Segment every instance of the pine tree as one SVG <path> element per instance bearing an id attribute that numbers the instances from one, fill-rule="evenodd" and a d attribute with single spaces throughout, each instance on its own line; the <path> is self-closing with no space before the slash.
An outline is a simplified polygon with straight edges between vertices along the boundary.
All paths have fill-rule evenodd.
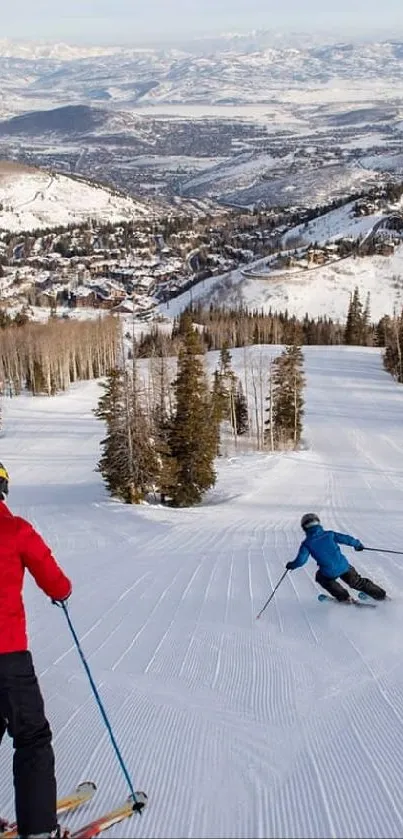
<path id="1" fill-rule="evenodd" d="M 248 407 L 241 381 L 238 380 L 236 389 L 235 402 L 235 414 L 237 429 L 237 434 L 241 436 L 245 434 L 249 431 L 249 422 Z"/>
<path id="2" fill-rule="evenodd" d="M 303 392 L 305 384 L 305 378 L 303 370 L 303 355 L 301 347 L 295 344 L 291 347 L 286 349 L 286 352 L 289 352 L 291 363 L 290 373 L 293 399 L 293 419 L 292 438 L 295 449 L 300 444 L 303 428 L 304 403 Z"/>
<path id="3" fill-rule="evenodd" d="M 204 494 L 215 482 L 214 460 L 217 449 L 217 428 L 212 420 L 213 407 L 203 362 L 200 357 L 201 349 L 199 337 L 190 324 L 184 336 L 184 343 L 179 353 L 177 378 L 174 383 L 176 405 L 169 436 L 170 455 L 174 460 L 172 471 L 175 478 L 170 487 L 165 480 L 165 487 L 175 506 L 190 506 L 199 502 Z"/>
<path id="4" fill-rule="evenodd" d="M 269 396 L 269 417 L 266 423 L 266 429 L 265 440 L 272 439 L 275 448 L 280 448 L 291 445 L 295 448 L 299 445 L 302 433 L 303 405 L 303 390 L 305 382 L 303 371 L 303 357 L 301 348 L 296 345 L 286 346 L 284 351 L 273 361 L 272 370 L 271 392 Z"/>
<path id="5" fill-rule="evenodd" d="M 219 369 L 220 375 L 224 378 L 230 377 L 234 375 L 231 366 L 232 358 L 231 354 L 229 350 L 229 346 L 227 341 L 225 341 L 222 348 L 220 352 L 219 363 Z"/>
<path id="6" fill-rule="evenodd" d="M 383 362 L 385 369 L 401 383 L 403 382 L 403 312 L 398 317 L 395 313 L 385 326 L 385 350 L 383 356 Z"/>
<path id="7" fill-rule="evenodd" d="M 105 421 L 108 435 L 100 442 L 103 452 L 97 467 L 101 473 L 111 494 L 129 503 L 140 503 L 153 488 L 160 472 L 160 464 L 148 419 L 141 404 L 139 393 L 135 364 L 131 371 L 124 369 L 115 369 L 110 372 L 106 383 L 101 385 L 104 392 L 94 413 L 100 419 Z"/>
<path id="8" fill-rule="evenodd" d="M 129 457 L 128 436 L 125 421 L 124 372 L 119 369 L 111 370 L 106 382 L 100 385 L 104 391 L 94 412 L 97 417 L 106 423 L 107 433 L 105 437 L 101 442 L 102 453 L 97 469 L 102 475 L 111 494 L 121 498 L 125 498 L 125 487 L 129 479 Z"/>
<path id="9" fill-rule="evenodd" d="M 218 425 L 227 417 L 228 409 L 228 396 L 222 376 L 217 368 L 214 372 L 213 380 L 212 399 L 212 409 Z"/>
<path id="10" fill-rule="evenodd" d="M 366 298 L 366 302 L 362 317 L 361 342 L 361 346 L 367 346 L 370 344 L 371 326 L 370 304 L 371 300 L 369 291 Z"/>
<path id="11" fill-rule="evenodd" d="M 375 340 L 376 346 L 380 347 L 384 347 L 387 345 L 388 337 L 391 333 L 392 329 L 392 325 L 391 318 L 386 315 L 381 318 L 376 327 L 375 334 Z"/>
<path id="12" fill-rule="evenodd" d="M 347 317 L 344 343 L 350 345 L 355 345 L 360 346 L 363 342 L 364 320 L 363 309 L 357 285 L 351 298 Z"/>

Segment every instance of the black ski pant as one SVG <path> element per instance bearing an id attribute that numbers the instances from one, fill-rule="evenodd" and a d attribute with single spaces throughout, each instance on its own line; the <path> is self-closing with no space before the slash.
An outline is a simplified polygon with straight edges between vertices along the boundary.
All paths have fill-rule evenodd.
<path id="1" fill-rule="evenodd" d="M 344 574 L 340 575 L 340 579 L 344 581 L 347 585 L 356 590 L 363 591 L 374 599 L 381 600 L 385 598 L 386 594 L 385 590 L 380 587 L 367 578 L 362 578 L 351 564 L 348 569 Z M 330 578 L 323 575 L 319 569 L 316 574 L 316 582 L 320 585 L 330 594 L 339 601 L 347 600 L 350 596 L 348 591 L 338 582 L 338 578 Z"/>
<path id="2" fill-rule="evenodd" d="M 16 817 L 19 835 L 23 837 L 32 834 L 48 833 L 57 828 L 55 764 L 53 749 L 51 744 L 52 736 L 49 724 L 45 716 L 43 701 L 29 651 L 0 654 L 0 742 L 6 730 L 13 739 L 14 751 L 13 767 Z"/>

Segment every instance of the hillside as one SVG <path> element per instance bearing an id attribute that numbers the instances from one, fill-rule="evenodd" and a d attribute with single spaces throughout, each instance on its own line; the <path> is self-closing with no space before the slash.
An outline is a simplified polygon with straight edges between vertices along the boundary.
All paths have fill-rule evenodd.
<path id="1" fill-rule="evenodd" d="M 45 536 L 75 583 L 70 610 L 137 788 L 147 789 L 151 801 L 145 814 L 109 831 L 112 837 L 174 837 L 236 839 L 287 837 L 370 839 L 400 838 L 403 830 L 402 739 L 403 684 L 401 614 L 403 575 L 401 559 L 384 553 L 345 553 L 358 569 L 386 587 L 394 600 L 370 611 L 318 603 L 314 562 L 287 577 L 259 623 L 254 619 L 301 541 L 300 514 L 317 510 L 326 526 L 354 534 L 369 546 L 402 550 L 403 455 L 401 442 L 402 390 L 383 372 L 378 350 L 328 347 L 306 349 L 307 385 L 305 452 L 273 456 L 264 453 L 220 460 L 218 485 L 200 508 L 175 510 L 153 506 L 132 508 L 108 500 L 95 469 L 103 428 L 91 413 L 100 391 L 96 383 L 85 383 L 58 397 L 15 398 L 6 401 L 6 435 L 0 439 L 0 456 L 11 472 L 10 505 L 15 512 L 29 517 Z M 53 608 L 29 579 L 26 586 L 31 644 L 54 732 L 59 790 L 63 792 L 82 779 L 94 778 L 100 787 L 94 802 L 70 820 L 73 827 L 123 798 L 127 791 L 60 610 Z M 0 785 L 3 815 L 12 815 L 11 743 L 3 742 Z M 242 352 L 234 354 L 235 365 L 242 367 Z"/>
<path id="2" fill-rule="evenodd" d="M 370 307 L 372 319 L 377 320 L 403 306 L 403 231 L 402 200 L 381 209 L 374 204 L 373 210 L 366 215 L 357 215 L 354 209 L 356 202 L 352 201 L 338 208 L 322 214 L 308 222 L 290 228 L 281 238 L 282 258 L 289 256 L 292 267 L 276 267 L 276 256 L 257 260 L 247 266 L 219 276 L 211 277 L 165 304 L 160 304 L 159 312 L 173 318 L 192 302 L 201 301 L 207 306 L 212 303 L 228 307 L 242 307 L 267 311 L 286 311 L 302 319 L 307 312 L 310 317 L 328 316 L 335 320 L 345 322 L 351 293 L 358 286 L 362 302 L 370 295 Z M 364 244 L 371 239 L 379 244 L 379 251 L 393 243 L 390 254 L 353 255 L 345 257 L 332 250 L 332 244 L 339 240 Z M 315 246 L 319 260 L 322 256 L 325 264 L 315 263 Z M 398 231 L 391 229 L 395 223 L 402 228 Z M 310 259 L 310 249 L 314 256 Z"/>
<path id="3" fill-rule="evenodd" d="M 5 161 L 0 161 L 0 229 L 15 231 L 25 231 L 41 228 L 72 224 L 92 218 L 104 221 L 116 221 L 141 217 L 149 213 L 149 208 L 145 202 L 140 202 L 102 186 L 64 175 L 18 165 Z"/>
<path id="4" fill-rule="evenodd" d="M 367 294 L 371 294 L 371 316 L 375 321 L 387 314 L 392 315 L 395 307 L 400 308 L 403 304 L 403 246 L 399 246 L 392 257 L 375 256 L 359 258 L 350 257 L 328 265 L 292 271 L 285 271 L 269 274 L 265 269 L 268 260 L 259 260 L 251 265 L 250 273 L 238 269 L 222 276 L 209 278 L 191 290 L 182 294 L 165 304 L 160 304 L 158 308 L 161 313 L 172 318 L 192 302 L 201 301 L 207 306 L 212 303 L 228 307 L 244 307 L 266 311 L 285 311 L 302 318 L 308 313 L 312 317 L 326 316 L 345 322 L 351 294 L 358 285 L 361 299 L 365 301 Z"/>
<path id="5" fill-rule="evenodd" d="M 76 105 L 42 111 L 31 112 L 0 122 L 0 136 L 24 135 L 29 137 L 49 133 L 66 135 L 87 133 L 94 130 L 105 121 L 106 114 L 100 109 L 92 109 L 87 106 Z"/>

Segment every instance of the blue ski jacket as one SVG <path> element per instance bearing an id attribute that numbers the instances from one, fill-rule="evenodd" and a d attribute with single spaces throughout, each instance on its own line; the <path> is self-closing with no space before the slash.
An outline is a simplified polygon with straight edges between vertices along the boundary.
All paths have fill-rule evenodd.
<path id="1" fill-rule="evenodd" d="M 300 546 L 297 556 L 294 561 L 287 563 L 287 569 L 293 570 L 304 565 L 311 556 L 315 559 L 322 574 L 327 577 L 333 579 L 347 572 L 350 564 L 339 548 L 339 544 L 347 545 L 356 548 L 362 547 L 362 543 L 357 539 L 349 535 L 323 529 L 322 525 L 316 525 L 309 528 L 306 537 Z"/>

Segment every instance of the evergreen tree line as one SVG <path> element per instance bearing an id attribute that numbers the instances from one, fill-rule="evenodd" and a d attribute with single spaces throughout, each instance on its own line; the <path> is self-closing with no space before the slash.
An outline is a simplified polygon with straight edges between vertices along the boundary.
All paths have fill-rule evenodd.
<path id="1" fill-rule="evenodd" d="M 351 297 L 345 325 L 327 317 L 310 318 L 307 313 L 302 320 L 286 312 L 265 312 L 255 309 L 251 311 L 243 308 L 226 308 L 212 304 L 208 307 L 198 304 L 191 305 L 185 312 L 175 319 L 170 333 L 155 326 L 148 332 L 141 335 L 136 346 L 137 357 L 177 354 L 183 332 L 182 319 L 189 314 L 195 324 L 201 327 L 201 338 L 205 350 L 219 350 L 226 346 L 233 348 L 251 345 L 267 344 L 286 345 L 294 343 L 300 345 L 331 345 L 352 344 L 368 346 L 384 346 L 384 331 L 382 327 L 383 320 L 378 324 L 371 323 L 370 313 L 370 299 L 368 295 L 364 305 L 361 300 L 357 287 Z"/>
<path id="2" fill-rule="evenodd" d="M 106 434 L 101 443 L 101 454 L 98 467 L 111 494 L 127 503 L 140 503 L 152 493 L 159 496 L 162 503 L 180 507 L 198 504 L 205 493 L 216 482 L 215 459 L 220 454 L 223 438 L 231 438 L 236 449 L 241 438 L 246 437 L 255 448 L 272 450 L 299 446 L 302 432 L 304 375 L 301 347 L 289 345 L 274 359 L 247 359 L 244 385 L 233 370 L 231 355 L 227 346 L 222 347 L 217 367 L 211 379 L 206 369 L 203 344 L 189 314 L 182 318 L 180 344 L 174 378 L 170 376 L 167 357 L 163 355 L 153 360 L 152 375 L 149 368 L 146 385 L 140 380 L 138 359 L 132 351 L 130 365 L 123 359 L 120 365 L 114 367 L 101 387 L 103 392 L 94 414 L 106 424 Z"/>
<path id="3" fill-rule="evenodd" d="M 34 395 L 44 394 L 49 396 L 65 390 L 75 381 L 102 377 L 115 365 L 119 348 L 119 321 L 111 316 L 92 320 L 79 321 L 75 320 L 63 321 L 51 319 L 45 324 L 29 322 L 24 325 L 5 328 L 1 330 L 0 357 L 0 379 L 2 391 L 10 396 L 20 394 L 25 387 Z"/>

